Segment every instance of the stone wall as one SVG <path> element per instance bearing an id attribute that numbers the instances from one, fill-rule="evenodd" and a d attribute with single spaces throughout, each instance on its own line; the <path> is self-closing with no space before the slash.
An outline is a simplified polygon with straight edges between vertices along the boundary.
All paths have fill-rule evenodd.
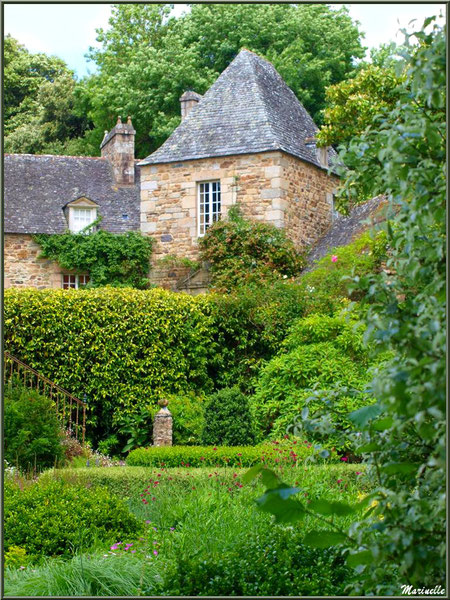
<path id="1" fill-rule="evenodd" d="M 13 287 L 18 288 L 32 287 L 37 289 L 54 288 L 61 288 L 62 283 L 61 276 L 61 269 L 58 264 L 52 261 L 44 259 L 36 258 L 41 251 L 41 247 L 32 240 L 31 235 L 6 233 L 4 237 L 4 282 L 5 288 Z"/>
<path id="2" fill-rule="evenodd" d="M 284 226 L 288 235 L 294 242 L 299 249 L 310 247 L 331 227 L 333 219 L 333 193 L 339 184 L 339 178 L 335 176 L 328 176 L 327 171 L 305 162 L 301 161 L 290 155 L 285 154 L 281 160 L 282 173 L 281 177 L 286 190 L 285 200 L 282 204 L 284 209 Z"/>
<path id="3" fill-rule="evenodd" d="M 327 175 L 326 171 L 284 153 L 278 151 L 270 152 L 143 166 L 141 170 L 141 231 L 152 236 L 156 240 L 152 263 L 156 267 L 150 275 L 151 280 L 158 285 L 174 288 L 173 277 L 157 266 L 157 261 L 168 254 L 198 260 L 197 214 L 198 208 L 198 182 L 220 180 L 222 216 L 226 216 L 229 207 L 239 202 L 245 217 L 272 223 L 278 227 L 284 227 L 288 235 L 299 248 L 312 244 L 328 229 L 332 221 L 332 191 L 337 185 L 338 179 Z"/>

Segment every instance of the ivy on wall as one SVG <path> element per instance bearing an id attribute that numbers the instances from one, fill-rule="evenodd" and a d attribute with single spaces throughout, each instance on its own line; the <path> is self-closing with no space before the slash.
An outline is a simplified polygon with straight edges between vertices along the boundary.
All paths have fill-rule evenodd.
<path id="1" fill-rule="evenodd" d="M 132 287 L 140 289 L 144 289 L 149 287 L 148 275 L 150 258 L 152 253 L 153 239 L 143 235 L 139 232 L 127 232 L 123 234 L 115 234 L 102 230 L 90 234 L 66 232 L 62 234 L 35 234 L 32 239 L 41 246 L 42 251 L 39 257 L 54 260 L 64 269 L 80 273 L 89 273 L 90 277 L 89 287 L 100 287 L 108 285 L 116 287 Z"/>

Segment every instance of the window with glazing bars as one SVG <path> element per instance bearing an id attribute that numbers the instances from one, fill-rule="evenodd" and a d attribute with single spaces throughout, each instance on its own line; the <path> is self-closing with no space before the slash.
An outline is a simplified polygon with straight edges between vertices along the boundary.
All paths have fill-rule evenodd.
<path id="1" fill-rule="evenodd" d="M 210 225 L 219 220 L 221 212 L 221 198 L 220 181 L 211 181 L 207 182 L 202 182 L 198 184 L 198 235 L 203 236 Z"/>
<path id="2" fill-rule="evenodd" d="M 78 289 L 85 286 L 89 282 L 90 278 L 88 275 L 62 275 L 62 289 Z"/>

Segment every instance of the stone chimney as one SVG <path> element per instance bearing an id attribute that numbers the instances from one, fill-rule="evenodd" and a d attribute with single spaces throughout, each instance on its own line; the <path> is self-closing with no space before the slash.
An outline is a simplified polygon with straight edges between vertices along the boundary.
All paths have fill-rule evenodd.
<path id="1" fill-rule="evenodd" d="M 196 106 L 202 97 L 201 95 L 193 91 L 188 90 L 180 97 L 181 111 L 182 120 L 187 117 L 187 116 L 193 107 Z"/>
<path id="2" fill-rule="evenodd" d="M 317 141 L 315 137 L 311 136 L 304 139 L 305 146 L 313 152 L 315 151 L 318 160 L 322 167 L 327 168 L 329 167 L 328 160 L 328 151 L 330 147 L 317 147 Z"/>
<path id="3" fill-rule="evenodd" d="M 126 124 L 122 123 L 120 115 L 115 126 L 110 132 L 105 131 L 104 137 L 100 146 L 101 150 L 101 156 L 108 159 L 112 165 L 114 174 L 115 182 L 120 185 L 133 185 L 135 181 L 134 152 L 135 136 L 136 132 L 133 127 L 130 116 L 128 116 Z"/>

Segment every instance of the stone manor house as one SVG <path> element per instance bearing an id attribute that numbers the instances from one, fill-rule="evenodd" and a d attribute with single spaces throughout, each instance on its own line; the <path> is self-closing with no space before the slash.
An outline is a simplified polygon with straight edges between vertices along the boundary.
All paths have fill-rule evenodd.
<path id="1" fill-rule="evenodd" d="M 5 238 L 4 263 L 5 287 L 76 288 L 86 283 L 90 275 L 65 272 L 54 262 L 37 258 L 41 248 L 31 239 L 34 233 L 58 234 L 66 230 L 79 231 L 101 216 L 101 228 L 118 234 L 135 229 L 156 239 L 149 278 L 155 283 L 175 289 L 183 289 L 187 274 L 184 270 L 158 266 L 158 259 L 168 255 L 196 259 L 198 255 L 198 240 L 212 223 L 226 216 L 228 208 L 239 202 L 244 216 L 268 222 L 284 229 L 299 248 L 316 244 L 331 227 L 334 215 L 333 194 L 339 179 L 328 171 L 335 154 L 333 150 L 316 148 L 314 136 L 317 128 L 310 116 L 271 64 L 244 48 L 203 96 L 189 90 L 180 97 L 182 122 L 160 148 L 143 160 L 134 160 L 135 131 L 130 118 L 123 124 L 119 118 L 115 128 L 106 133 L 101 145 L 101 157 L 79 157 L 40 155 L 6 155 L 4 162 L 4 228 Z"/>

